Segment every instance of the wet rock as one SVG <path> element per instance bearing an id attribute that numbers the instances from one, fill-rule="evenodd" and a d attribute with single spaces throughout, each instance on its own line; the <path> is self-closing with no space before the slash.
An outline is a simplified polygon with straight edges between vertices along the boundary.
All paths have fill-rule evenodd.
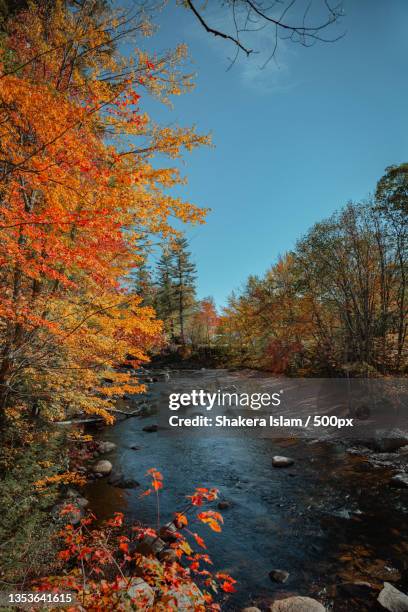
<path id="1" fill-rule="evenodd" d="M 276 601 L 271 605 L 270 610 L 272 612 L 325 612 L 324 606 L 318 601 L 308 597 L 297 596 L 293 596 L 288 598 Z"/>
<path id="2" fill-rule="evenodd" d="M 229 509 L 231 506 L 231 502 L 227 500 L 221 500 L 218 504 L 218 509 L 222 510 Z"/>
<path id="3" fill-rule="evenodd" d="M 399 449 L 399 454 L 404 454 L 402 455 L 408 454 L 408 444 L 400 448 Z"/>
<path id="4" fill-rule="evenodd" d="M 338 591 L 342 596 L 354 598 L 364 598 L 370 595 L 374 589 L 373 585 L 367 582 L 363 581 L 356 581 L 354 582 L 345 582 L 338 585 L 337 588 Z"/>
<path id="5" fill-rule="evenodd" d="M 287 571 L 278 569 L 273 569 L 269 574 L 270 579 L 274 581 L 275 582 L 283 584 L 284 583 L 288 580 L 290 574 Z"/>
<path id="6" fill-rule="evenodd" d="M 385 581 L 384 586 L 377 599 L 381 606 L 390 612 L 408 612 L 408 596 L 397 589 L 389 583 Z"/>
<path id="7" fill-rule="evenodd" d="M 160 552 L 158 556 L 159 560 L 163 562 L 170 563 L 179 562 L 179 559 L 177 555 L 175 550 L 172 548 L 166 548 Z"/>
<path id="8" fill-rule="evenodd" d="M 89 504 L 89 500 L 85 498 L 82 496 L 77 496 L 79 497 L 75 498 L 73 503 L 77 505 L 81 508 L 86 508 Z"/>
<path id="9" fill-rule="evenodd" d="M 365 443 L 368 447 L 377 452 L 393 452 L 398 450 L 402 447 L 408 445 L 408 433 L 405 432 L 398 429 L 392 430 L 394 431 L 384 433 L 382 437 L 378 436 Z"/>
<path id="10" fill-rule="evenodd" d="M 283 456 L 281 456 L 277 455 L 272 458 L 272 463 L 273 467 L 281 468 L 284 467 L 288 467 L 294 464 L 294 460 L 290 458 Z"/>
<path id="11" fill-rule="evenodd" d="M 408 473 L 401 473 L 394 475 L 391 479 L 391 484 L 396 487 L 403 488 L 407 488 L 408 486 Z"/>
<path id="12" fill-rule="evenodd" d="M 158 425 L 156 424 L 151 424 L 153 425 L 148 425 L 143 428 L 143 431 L 150 433 L 159 431 L 158 430 Z"/>
<path id="13" fill-rule="evenodd" d="M 137 445 L 131 445 L 130 444 L 129 449 L 137 451 L 138 449 L 139 451 L 141 447 Z"/>
<path id="14" fill-rule="evenodd" d="M 92 468 L 95 475 L 106 476 L 108 476 L 111 472 L 113 467 L 111 463 L 112 462 L 110 462 L 106 460 L 100 460 Z"/>
<path id="15" fill-rule="evenodd" d="M 136 605 L 138 610 L 151 610 L 153 606 L 155 596 L 154 591 L 151 586 L 146 583 L 142 578 L 138 577 L 133 577 L 127 589 L 127 596 L 134 600 L 134 604 Z"/>
<path id="16" fill-rule="evenodd" d="M 159 536 L 166 542 L 172 542 L 170 543 L 177 541 L 177 530 L 175 525 L 171 522 L 161 528 L 159 532 Z"/>
<path id="17" fill-rule="evenodd" d="M 112 442 L 108 441 L 101 441 L 98 446 L 98 450 L 99 454 L 104 454 L 108 453 L 112 451 L 116 448 L 116 444 Z"/>
<path id="18" fill-rule="evenodd" d="M 253 607 L 247 607 L 241 610 L 243 611 L 240 612 L 261 612 L 261 610 L 259 608 L 255 607 L 251 606 Z"/>
<path id="19" fill-rule="evenodd" d="M 108 483 L 115 487 L 127 489 L 134 488 L 141 486 L 139 482 L 131 478 L 126 478 L 121 471 L 117 470 L 113 470 L 110 475 L 108 479 Z"/>
<path id="20" fill-rule="evenodd" d="M 157 555 L 166 548 L 166 544 L 160 537 L 150 536 L 145 536 L 138 544 L 136 548 L 137 552 L 145 556 L 152 555 Z"/>

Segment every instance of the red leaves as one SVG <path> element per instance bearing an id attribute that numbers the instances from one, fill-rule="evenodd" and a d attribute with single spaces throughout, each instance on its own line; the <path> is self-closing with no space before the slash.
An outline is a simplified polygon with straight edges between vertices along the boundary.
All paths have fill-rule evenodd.
<path id="1" fill-rule="evenodd" d="M 210 501 L 214 501 L 218 496 L 218 489 L 212 488 L 214 489 L 202 488 L 204 487 L 199 487 L 195 489 L 195 493 L 191 496 L 187 496 L 187 499 L 190 499 L 190 503 L 194 506 L 201 506 L 205 501 L 209 502 Z"/>
<path id="2" fill-rule="evenodd" d="M 152 479 L 152 485 L 153 489 L 157 492 L 163 487 L 163 477 L 161 473 L 157 470 L 154 468 L 152 468 L 147 471 L 147 475 L 150 475 Z"/>
<path id="3" fill-rule="evenodd" d="M 114 514 L 114 518 L 108 520 L 106 524 L 111 527 L 121 527 L 123 523 L 123 519 L 124 517 L 123 513 L 119 512 L 115 512 Z"/>
<path id="4" fill-rule="evenodd" d="M 202 512 L 197 515 L 198 519 L 209 526 L 213 531 L 217 532 L 221 532 L 221 527 L 219 523 L 223 523 L 223 518 L 221 514 L 217 512 L 211 511 Z"/>

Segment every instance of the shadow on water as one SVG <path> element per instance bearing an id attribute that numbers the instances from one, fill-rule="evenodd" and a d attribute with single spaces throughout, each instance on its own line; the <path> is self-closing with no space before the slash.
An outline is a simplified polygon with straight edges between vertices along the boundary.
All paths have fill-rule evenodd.
<path id="1" fill-rule="evenodd" d="M 224 527 L 221 534 L 196 529 L 203 534 L 217 570 L 229 571 L 238 581 L 238 591 L 225 606 L 225 610 L 239 610 L 244 604 L 269 602 L 278 595 L 295 593 L 317 597 L 337 612 L 359 611 L 380 609 L 374 601 L 339 588 L 339 584 L 361 581 L 380 587 L 386 579 L 405 591 L 408 585 L 408 491 L 396 490 L 388 485 L 390 473 L 386 468 L 374 468 L 360 457 L 346 453 L 344 446 L 320 442 L 262 439 L 243 435 L 179 436 L 144 432 L 142 427 L 157 422 L 157 415 L 125 420 L 100 435 L 118 444 L 116 450 L 106 457 L 127 476 L 145 484 L 145 472 L 153 466 L 164 474 L 165 485 L 161 498 L 161 523 L 167 521 L 183 504 L 184 497 L 197 486 L 218 487 L 222 497 L 231 502 L 231 507 L 224 511 Z M 141 489 L 125 491 L 111 486 L 103 479 L 89 485 L 86 493 L 94 512 L 101 518 L 111 516 L 114 511 L 123 511 L 129 520 L 156 525 L 156 505 L 153 497 L 139 499 Z M 192 388 L 205 388 L 212 371 L 207 371 L 190 381 L 188 374 L 178 375 Z M 286 454 L 296 461 L 289 469 L 273 469 L 271 458 L 277 454 Z M 274 584 L 269 577 L 269 572 L 276 568 L 287 570 L 291 575 L 284 585 Z M 154 400 L 159 404 L 167 386 L 158 382 Z"/>

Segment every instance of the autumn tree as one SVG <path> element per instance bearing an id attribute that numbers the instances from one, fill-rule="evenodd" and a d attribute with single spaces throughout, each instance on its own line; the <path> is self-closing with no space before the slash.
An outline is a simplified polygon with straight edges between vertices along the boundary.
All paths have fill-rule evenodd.
<path id="1" fill-rule="evenodd" d="M 115 365 L 129 359 L 134 366 L 146 360 L 146 352 L 157 339 L 161 327 L 152 308 L 143 305 L 139 296 L 129 291 L 124 280 L 134 264 L 134 257 L 146 235 L 154 233 L 164 239 L 176 234 L 167 220 L 172 216 L 187 222 L 202 222 L 205 212 L 168 194 L 170 188 L 180 181 L 177 169 L 153 166 L 151 159 L 157 152 L 173 158 L 209 140 L 186 128 L 163 128 L 153 123 L 140 107 L 144 95 L 152 95 L 165 102 L 191 87 L 191 79 L 180 67 L 186 54 L 183 45 L 171 53 L 150 57 L 136 46 L 130 56 L 122 57 L 118 45 L 126 39 L 129 45 L 153 31 L 144 10 L 123 8 L 113 12 L 106 4 L 92 1 L 68 5 L 61 1 L 53 3 L 31 2 L 29 7 L 6 20 L 1 41 L 0 150 L 0 230 L 1 294 L 0 317 L 0 415 L 10 406 L 17 405 L 23 410 L 34 401 L 43 405 L 54 419 L 68 411 L 88 411 L 110 420 L 115 397 L 130 389 L 137 390 L 126 373 L 115 371 Z M 100 384 L 107 373 L 114 382 L 109 390 Z"/>
<path id="2" fill-rule="evenodd" d="M 195 306 L 188 325 L 188 334 L 193 346 L 202 346 L 211 347 L 215 340 L 218 326 L 219 319 L 214 300 L 211 296 L 198 301 Z"/>

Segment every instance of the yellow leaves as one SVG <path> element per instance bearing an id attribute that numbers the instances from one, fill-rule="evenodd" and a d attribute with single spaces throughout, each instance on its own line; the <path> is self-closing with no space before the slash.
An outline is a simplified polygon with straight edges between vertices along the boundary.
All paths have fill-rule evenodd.
<path id="1" fill-rule="evenodd" d="M 52 485 L 65 484 L 74 484 L 80 486 L 84 485 L 86 481 L 82 475 L 77 472 L 64 472 L 66 473 L 48 476 L 33 483 L 38 492 L 42 492 Z"/>

